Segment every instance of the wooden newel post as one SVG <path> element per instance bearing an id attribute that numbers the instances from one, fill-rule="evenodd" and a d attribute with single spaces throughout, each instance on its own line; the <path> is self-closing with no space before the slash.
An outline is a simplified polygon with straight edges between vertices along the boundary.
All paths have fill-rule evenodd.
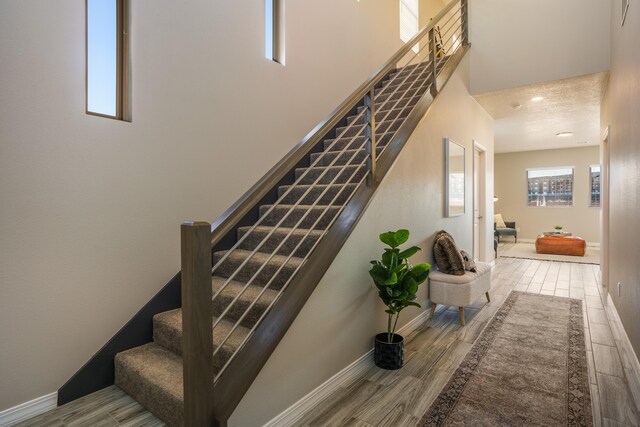
<path id="1" fill-rule="evenodd" d="M 213 347 L 212 329 L 213 313 L 211 280 L 212 260 L 211 225 L 206 222 L 186 222 L 181 225 L 181 272 L 183 369 L 184 387 L 184 427 L 192 427 L 213 426 L 215 422 L 213 388 L 214 382 Z"/>

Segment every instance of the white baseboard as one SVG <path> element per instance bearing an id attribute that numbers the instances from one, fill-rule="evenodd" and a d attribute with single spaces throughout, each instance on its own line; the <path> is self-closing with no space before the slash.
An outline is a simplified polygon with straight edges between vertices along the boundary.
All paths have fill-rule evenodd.
<path id="1" fill-rule="evenodd" d="M 518 243 L 535 243 L 535 239 L 519 238 L 518 239 Z M 600 247 L 600 243 L 598 242 L 586 242 L 586 245 L 589 247 Z M 511 241 L 506 241 L 508 242 L 503 242 L 506 243 L 511 243 Z"/>
<path id="2" fill-rule="evenodd" d="M 0 426 L 10 426 L 41 414 L 57 407 L 57 391 L 49 394 L 32 400 L 2 411 L 0 413 Z"/>
<path id="3" fill-rule="evenodd" d="M 342 385 L 348 382 L 358 378 L 373 366 L 373 348 L 352 363 L 330 378 L 270 421 L 265 424 L 264 427 L 289 427 L 302 418 L 302 416 L 322 400 L 330 395 Z M 398 330 L 397 333 L 406 336 L 421 326 L 423 322 L 427 319 L 427 312 L 424 311 Z"/>
<path id="4" fill-rule="evenodd" d="M 619 327 L 618 330 L 621 340 L 615 342 L 621 357 L 624 353 L 627 357 L 628 361 L 631 365 L 630 371 L 624 368 L 625 375 L 632 375 L 636 378 L 633 379 L 635 384 L 640 384 L 640 362 L 636 354 L 622 325 L 622 323 L 614 303 L 610 294 L 607 294 L 607 305 L 612 315 L 614 321 L 618 323 Z M 640 395 L 637 395 L 637 389 L 633 387 L 630 387 L 631 393 L 637 408 L 640 408 Z M 631 377 L 626 379 L 629 383 L 632 381 Z"/>

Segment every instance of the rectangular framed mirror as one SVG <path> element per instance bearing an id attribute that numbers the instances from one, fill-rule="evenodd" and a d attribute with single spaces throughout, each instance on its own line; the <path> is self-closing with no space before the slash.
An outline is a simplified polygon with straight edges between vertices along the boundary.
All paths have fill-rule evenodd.
<path id="1" fill-rule="evenodd" d="M 465 214 L 465 147 L 447 138 L 444 139 L 445 148 L 445 217 L 455 217 Z"/>

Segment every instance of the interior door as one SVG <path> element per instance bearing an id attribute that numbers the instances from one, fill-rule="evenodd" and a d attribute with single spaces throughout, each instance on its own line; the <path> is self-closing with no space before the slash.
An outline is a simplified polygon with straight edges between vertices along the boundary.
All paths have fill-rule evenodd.
<path id="1" fill-rule="evenodd" d="M 480 215 L 479 198 L 480 166 L 480 154 L 478 150 L 474 148 L 473 161 L 473 234 L 473 256 L 475 260 L 478 260 L 480 256 L 480 221 L 483 217 Z"/>

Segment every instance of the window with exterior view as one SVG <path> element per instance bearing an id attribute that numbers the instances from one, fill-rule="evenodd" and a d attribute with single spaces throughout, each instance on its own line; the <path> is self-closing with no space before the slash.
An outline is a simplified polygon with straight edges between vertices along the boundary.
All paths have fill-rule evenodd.
<path id="1" fill-rule="evenodd" d="M 591 191 L 590 198 L 590 207 L 601 207 L 601 192 L 600 188 L 601 178 L 601 169 L 600 165 L 591 165 L 590 168 L 590 187 Z"/>
<path id="2" fill-rule="evenodd" d="M 527 183 L 528 187 L 527 206 L 536 207 L 573 206 L 573 184 L 574 170 L 570 167 L 564 168 L 534 169 L 527 169 Z"/>
<path id="3" fill-rule="evenodd" d="M 86 0 L 86 111 L 90 114 L 123 120 L 128 120 L 127 103 L 126 73 L 127 69 L 126 58 L 126 40 L 127 0 Z"/>
<path id="4" fill-rule="evenodd" d="M 419 14 L 418 12 L 419 8 L 418 4 L 419 4 L 418 0 L 400 0 L 399 4 L 400 6 L 400 37 L 402 41 L 406 43 L 418 33 L 419 29 Z M 417 53 L 419 49 L 418 43 L 413 47 L 413 51 Z"/>

